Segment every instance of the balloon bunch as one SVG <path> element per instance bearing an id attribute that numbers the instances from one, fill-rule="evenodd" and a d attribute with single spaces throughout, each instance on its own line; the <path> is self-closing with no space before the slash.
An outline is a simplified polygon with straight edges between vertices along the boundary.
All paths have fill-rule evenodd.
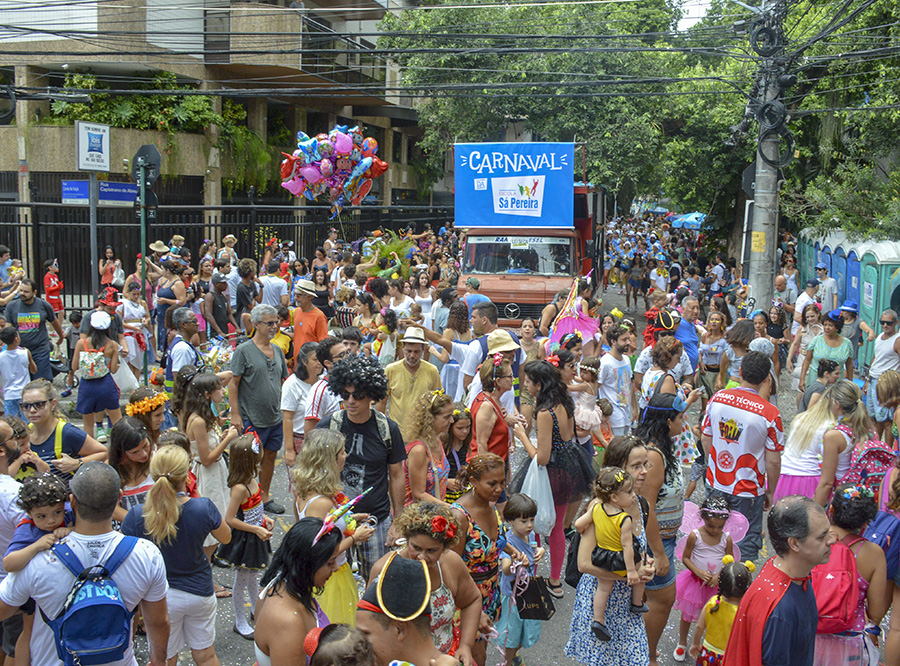
<path id="1" fill-rule="evenodd" d="M 364 137 L 358 125 L 350 129 L 345 125 L 337 125 L 327 134 L 323 133 L 310 137 L 302 131 L 297 134 L 297 149 L 290 155 L 282 153 L 285 157 L 281 165 L 282 186 L 296 196 L 304 196 L 311 201 L 323 194 L 327 195 L 332 204 L 332 219 L 340 213 L 345 203 L 359 204 L 371 189 L 373 180 L 385 173 L 389 165 L 377 157 L 378 142 L 370 137 Z"/>

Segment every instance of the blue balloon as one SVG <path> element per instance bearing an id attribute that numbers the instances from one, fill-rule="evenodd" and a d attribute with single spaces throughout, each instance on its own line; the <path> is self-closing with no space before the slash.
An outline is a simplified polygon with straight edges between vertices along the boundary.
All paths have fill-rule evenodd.
<path id="1" fill-rule="evenodd" d="M 347 193 L 349 198 L 352 199 L 361 182 L 365 179 L 364 175 L 372 165 L 373 160 L 370 156 L 361 160 L 353 169 L 347 179 L 344 188 Z"/>
<path id="2" fill-rule="evenodd" d="M 298 143 L 298 149 L 306 156 L 307 164 L 311 164 L 320 160 L 321 158 L 318 149 L 318 141 L 314 138 L 309 138 L 306 140 Z"/>
<path id="3" fill-rule="evenodd" d="M 298 131 L 297 134 L 298 147 L 301 142 L 306 142 L 309 138 L 309 137 L 306 133 L 302 131 Z"/>
<path id="4" fill-rule="evenodd" d="M 348 130 L 348 125 L 336 125 L 331 132 L 340 132 L 346 134 Z"/>

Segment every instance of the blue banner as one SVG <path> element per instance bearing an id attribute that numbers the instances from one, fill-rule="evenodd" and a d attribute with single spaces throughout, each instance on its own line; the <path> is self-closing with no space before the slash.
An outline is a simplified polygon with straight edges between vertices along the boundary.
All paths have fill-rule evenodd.
<path id="1" fill-rule="evenodd" d="M 455 225 L 461 228 L 485 227 L 572 228 L 574 223 L 574 143 L 482 143 L 478 144 L 455 144 Z"/>
<path id="2" fill-rule="evenodd" d="M 114 206 L 129 207 L 133 205 L 140 190 L 136 184 L 100 180 L 98 184 L 98 204 L 104 206 Z M 73 205 L 89 205 L 89 181 L 62 181 L 62 203 Z"/>

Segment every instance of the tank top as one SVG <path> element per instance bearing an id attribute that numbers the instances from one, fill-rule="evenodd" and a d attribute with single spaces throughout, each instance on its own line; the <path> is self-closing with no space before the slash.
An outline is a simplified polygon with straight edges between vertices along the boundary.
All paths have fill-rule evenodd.
<path id="1" fill-rule="evenodd" d="M 306 517 L 305 513 L 311 503 L 317 499 L 322 498 L 327 496 L 319 494 L 313 497 L 309 500 L 306 503 L 301 509 L 298 501 L 297 505 L 298 513 L 298 520 L 302 519 Z M 347 562 L 347 556 L 346 552 L 342 552 L 336 559 L 336 565 L 341 566 Z M 346 520 L 343 516 L 336 523 L 337 528 L 343 533 L 347 528 Z"/>
<path id="2" fill-rule="evenodd" d="M 666 469 L 663 483 L 660 488 L 655 506 L 656 513 L 659 525 L 660 536 L 665 539 L 675 537 L 681 524 L 684 511 L 684 484 L 683 471 L 680 464 L 676 464 L 675 469 Z M 665 457 L 655 444 L 649 443 L 648 449 L 655 451 L 662 457 L 665 465 Z M 673 447 L 677 446 L 673 443 Z"/>
<path id="3" fill-rule="evenodd" d="M 418 295 L 418 292 L 414 292 L 414 301 L 420 305 L 422 310 L 422 314 L 427 316 L 431 314 L 433 302 L 432 296 L 429 292 L 429 295 L 424 297 Z"/>
<path id="4" fill-rule="evenodd" d="M 695 537 L 695 543 L 691 556 L 691 560 L 697 568 L 703 571 L 709 571 L 713 573 L 718 573 L 723 566 L 722 559 L 725 555 L 726 546 L 727 546 L 728 533 L 723 532 L 719 543 L 712 545 L 707 544 L 703 539 L 698 528 L 692 531 Z"/>
<path id="5" fill-rule="evenodd" d="M 869 370 L 869 378 L 870 382 L 878 378 L 884 372 L 889 369 L 900 370 L 900 358 L 892 348 L 900 333 L 897 333 L 893 336 L 884 340 L 882 335 L 877 336 L 874 343 L 874 353 Z"/>
<path id="6" fill-rule="evenodd" d="M 598 502 L 592 510 L 592 519 L 594 524 L 597 547 L 607 551 L 620 552 L 624 549 L 621 542 L 622 523 L 630 517 L 628 513 L 621 510 L 617 513 L 613 515 L 609 515 L 604 507 L 602 502 Z"/>
<path id="7" fill-rule="evenodd" d="M 454 640 L 453 633 L 453 621 L 456 610 L 455 599 L 443 580 L 440 560 L 437 564 L 441 584 L 433 590 L 430 599 L 431 613 L 431 630 L 434 642 L 439 651 L 448 655 L 453 647 Z"/>
<path id="8" fill-rule="evenodd" d="M 723 337 L 708 343 L 701 343 L 699 346 L 699 351 L 702 361 L 706 366 L 717 367 L 720 365 L 722 356 L 725 349 L 726 343 Z"/>
<path id="9" fill-rule="evenodd" d="M 508 426 L 499 407 L 493 399 L 484 392 L 480 392 L 471 405 L 472 427 L 472 437 L 469 453 L 466 460 L 470 460 L 478 454 L 475 423 L 478 411 L 486 404 L 488 409 L 493 408 L 497 417 L 487 442 L 488 451 L 501 457 L 504 461 L 508 460 L 510 439 Z"/>

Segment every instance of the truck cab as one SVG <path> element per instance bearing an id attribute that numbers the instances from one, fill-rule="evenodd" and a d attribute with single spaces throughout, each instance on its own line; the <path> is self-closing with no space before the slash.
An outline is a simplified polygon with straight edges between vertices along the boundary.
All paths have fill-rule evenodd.
<path id="1" fill-rule="evenodd" d="M 501 327 L 517 327 L 526 317 L 538 321 L 544 307 L 553 300 L 560 290 L 570 288 L 575 277 L 587 275 L 596 264 L 593 206 L 597 201 L 591 186 L 575 186 L 575 216 L 571 227 L 559 228 L 526 228 L 480 227 L 467 230 L 458 289 L 462 296 L 466 278 L 475 277 L 481 282 L 479 292 L 497 305 Z"/>

